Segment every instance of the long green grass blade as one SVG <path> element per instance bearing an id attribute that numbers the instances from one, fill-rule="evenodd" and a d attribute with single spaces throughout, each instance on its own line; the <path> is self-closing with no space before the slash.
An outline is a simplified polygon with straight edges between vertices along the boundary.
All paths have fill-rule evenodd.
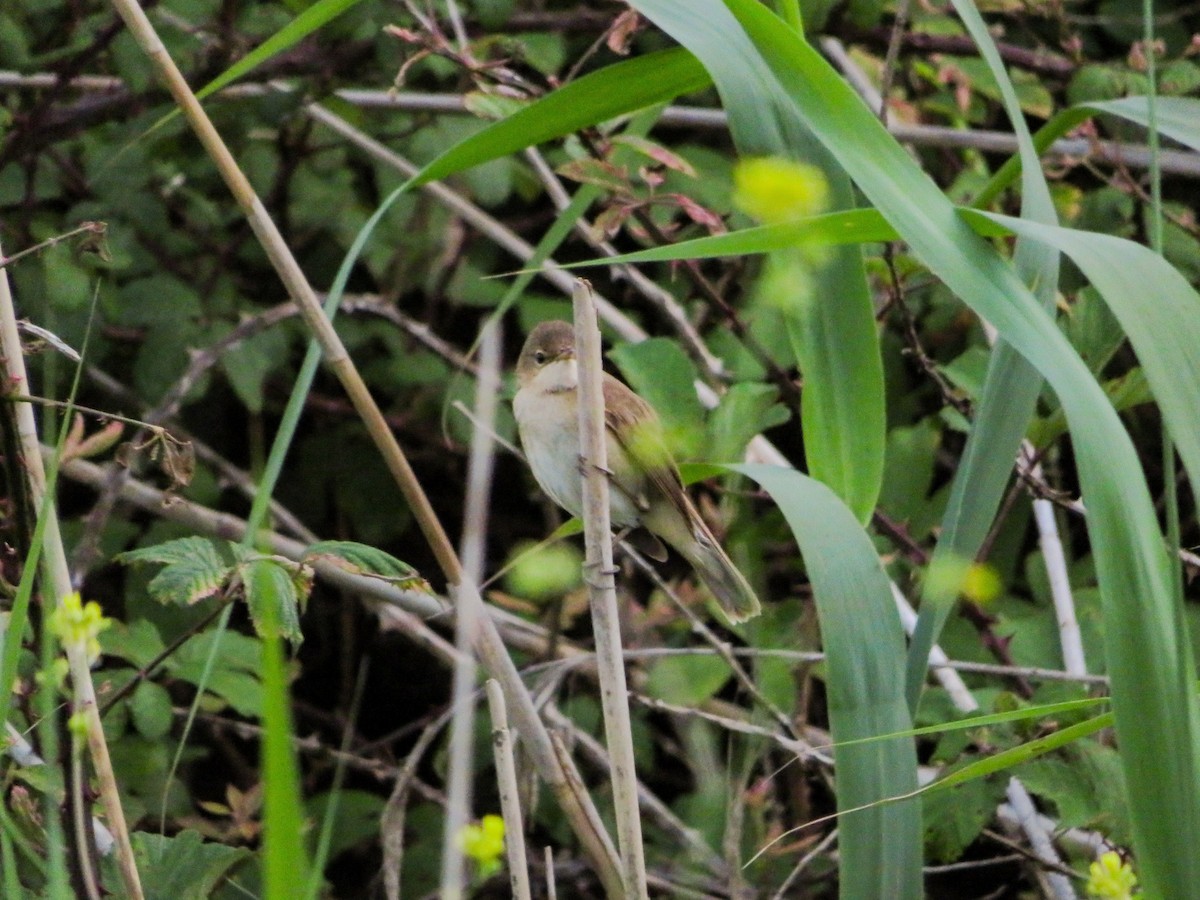
<path id="1" fill-rule="evenodd" d="M 1106 113 L 1116 115 L 1146 127 L 1149 123 L 1149 106 L 1147 97 L 1136 96 L 1107 101 L 1096 101 L 1080 104 L 1055 114 L 1034 136 L 1034 143 L 1038 153 L 1042 153 L 1054 142 L 1097 113 Z M 1200 101 L 1195 98 L 1157 98 L 1156 126 L 1160 132 L 1196 150 L 1200 150 Z M 1020 156 L 1013 156 L 996 172 L 976 197 L 973 205 L 983 208 L 989 205 L 1015 180 L 1022 167 Z"/>
<path id="2" fill-rule="evenodd" d="M 270 58 L 290 48 L 354 6 L 362 0 L 318 0 L 195 93 L 197 99 L 202 100 L 248 74 Z M 179 106 L 175 106 L 154 123 L 145 133 L 150 134 L 180 114 Z"/>
<path id="3" fill-rule="evenodd" d="M 1112 727 L 1114 720 L 1113 713 L 1104 713 L 1097 716 L 1056 731 L 1051 734 L 990 755 L 953 771 L 926 786 L 922 793 L 929 793 L 954 787 L 975 779 L 1007 770 L 1104 729 Z"/>
<path id="4" fill-rule="evenodd" d="M 1123 238 L 1033 222 L 1029 220 L 960 208 L 959 213 L 977 234 L 993 237 L 1017 234 L 1065 254 L 1078 266 L 1108 304 L 1126 332 L 1140 360 L 1191 478 L 1200 480 L 1200 421 L 1194 411 L 1200 408 L 1200 295 L 1174 267 L 1145 247 Z M 834 213 L 785 225 L 754 228 L 615 257 L 619 261 L 668 261 L 768 252 L 797 239 L 816 242 L 896 240 L 900 235 L 877 210 L 858 210 L 850 212 Z M 581 266 L 602 264 L 613 260 L 598 260 L 575 264 Z M 1147 283 L 1155 286 L 1153 293 L 1145 290 Z"/>
<path id="5" fill-rule="evenodd" d="M 846 810 L 839 827 L 841 896 L 851 898 L 916 898 L 922 896 L 920 806 L 913 801 L 869 807 L 886 798 L 912 793 L 917 787 L 915 746 L 912 736 L 894 736 L 911 728 L 911 720 L 903 693 L 904 639 L 888 579 L 870 540 L 851 510 L 826 485 L 793 470 L 759 464 L 731 467 L 758 482 L 770 494 L 783 513 L 801 549 L 813 588 L 826 654 L 826 686 L 832 732 L 835 744 L 839 810 Z M 894 735 L 864 744 L 858 740 L 881 735 Z"/>
<path id="6" fill-rule="evenodd" d="M 523 109 L 455 145 L 429 163 L 408 182 L 407 187 L 417 186 L 606 121 L 703 88 L 709 84 L 709 76 L 691 54 L 679 49 L 672 49 L 621 62 L 573 81 Z"/>
<path id="7" fill-rule="evenodd" d="M 279 596 L 266 604 L 267 633 L 263 639 L 263 722 L 262 767 L 264 788 L 263 843 L 264 897 L 268 900 L 289 900 L 304 896 L 309 867 L 303 841 L 304 818 L 293 738 L 294 733 L 289 702 L 287 664 L 277 622 L 272 623 Z M 264 578 L 262 590 L 271 591 L 271 582 Z"/>
<path id="8" fill-rule="evenodd" d="M 318 0 L 198 91 L 195 96 L 201 100 L 244 76 L 275 55 L 290 48 L 357 4 L 361 0 Z"/>
<path id="9" fill-rule="evenodd" d="M 851 507 L 861 522 L 866 522 L 873 511 L 882 483 L 886 427 L 882 362 L 872 302 L 859 248 L 843 247 L 834 251 L 813 274 L 812 296 L 777 297 L 804 377 L 805 389 L 801 413 L 805 454 L 810 474 L 832 487 Z M 691 7 L 665 0 L 646 0 L 633 5 L 677 38 L 686 30 L 694 39 L 683 43 L 705 64 L 728 112 L 731 133 L 741 155 L 772 155 L 802 159 L 822 169 L 829 183 L 833 208 L 848 209 L 856 205 L 853 189 L 835 155 L 813 138 L 784 93 L 771 87 L 773 79 L 753 53 L 727 52 L 723 36 L 703 28 Z"/>
<path id="10" fill-rule="evenodd" d="M 951 487 L 931 568 L 951 558 L 974 559 L 986 539 L 1006 488 L 1020 443 L 1032 418 L 1043 381 L 1034 368 L 1007 342 L 1000 338 L 993 349 L 969 436 Z M 970 0 L 954 0 L 954 5 L 993 75 L 1018 141 L 1022 168 L 1022 218 L 1056 226 L 1056 213 L 1017 95 L 985 23 Z M 910 708 L 916 710 L 926 677 L 929 654 L 957 598 L 928 588 L 924 594 L 908 657 L 906 691 Z M 1058 282 L 1059 257 L 1053 246 L 1018 238 L 1012 259 L 1019 278 L 1032 289 L 1044 309 L 1052 311 Z"/>
<path id="11" fill-rule="evenodd" d="M 870 201 L 885 215 L 922 261 L 1036 367 L 1058 393 L 1072 431 L 1075 460 L 1089 511 L 1087 522 L 1100 585 L 1118 739 L 1131 790 L 1131 810 L 1144 884 L 1153 896 L 1186 896 L 1200 881 L 1200 784 L 1196 756 L 1200 741 L 1200 722 L 1191 686 L 1192 654 L 1180 607 L 1173 602 L 1169 566 L 1146 483 L 1131 441 L 1093 376 L 1007 261 L 971 231 L 945 196 L 814 51 L 776 24 L 772 16 L 750 0 L 726 0 L 737 21 L 718 20 L 720 5 L 712 1 L 691 6 L 722 31 L 743 27 L 813 130 L 828 147 L 837 148 L 840 162 Z"/>
<path id="12" fill-rule="evenodd" d="M 984 217 L 1017 233 L 1062 251 L 1078 266 L 1110 307 L 1134 347 L 1185 467 L 1195 484 L 1200 477 L 1200 383 L 1200 296 L 1177 269 L 1146 247 L 1115 236 L 1044 225 L 1013 217 L 963 210 L 967 218 Z"/>
<path id="13" fill-rule="evenodd" d="M 1154 124 L 1159 132 L 1195 150 L 1200 151 L 1200 99 L 1189 97 L 1154 97 Z M 1150 97 L 1135 96 L 1108 101 L 1096 101 L 1081 105 L 1080 109 L 1116 115 L 1146 127 L 1151 124 Z"/>

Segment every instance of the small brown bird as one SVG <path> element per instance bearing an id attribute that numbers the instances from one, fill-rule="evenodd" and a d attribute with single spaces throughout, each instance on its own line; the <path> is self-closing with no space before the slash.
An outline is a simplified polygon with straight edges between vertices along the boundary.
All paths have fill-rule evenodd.
<path id="1" fill-rule="evenodd" d="M 614 528 L 644 528 L 672 546 L 693 566 L 715 596 L 731 622 L 738 623 L 761 613 L 760 603 L 752 588 L 726 555 L 685 493 L 678 470 L 665 445 L 660 420 L 648 403 L 606 372 L 603 377 L 608 466 L 611 473 L 610 512 Z M 518 391 L 514 399 L 514 411 L 525 452 L 538 484 L 557 504 L 576 517 L 582 515 L 581 449 L 578 416 L 578 376 L 573 325 L 562 320 L 539 324 L 528 337 L 517 364 Z M 656 559 L 666 558 L 661 544 L 655 540 L 658 551 Z"/>

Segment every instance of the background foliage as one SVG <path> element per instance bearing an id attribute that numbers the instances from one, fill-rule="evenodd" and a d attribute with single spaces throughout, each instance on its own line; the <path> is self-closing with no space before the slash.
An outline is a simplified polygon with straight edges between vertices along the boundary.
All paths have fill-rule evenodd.
<path id="1" fill-rule="evenodd" d="M 77 580 L 117 623 L 101 635 L 100 687 L 105 727 L 148 896 L 237 897 L 261 891 L 264 774 L 259 760 L 262 723 L 287 720 L 263 672 L 284 671 L 260 640 L 264 609 L 291 611 L 312 586 L 285 674 L 290 683 L 306 841 L 328 896 L 367 896 L 381 889 L 383 809 L 398 780 L 405 790 L 403 896 L 422 896 L 437 885 L 446 758 L 441 733 L 451 674 L 426 637 L 298 565 L 262 560 L 155 506 L 105 505 L 69 466 L 58 498 Z M 208 158 L 152 80 L 150 67 L 107 4 L 41 0 L 0 10 L 0 237 L 8 256 L 94 220 L 106 224 L 102 243 L 63 240 L 7 267 L 21 315 L 76 349 L 94 317 L 79 403 L 166 427 L 197 456 L 125 425 L 126 450 L 95 440 L 78 451 L 101 463 L 119 454 L 137 479 L 204 507 L 244 518 L 306 344 L 306 331 Z M 750 437 L 763 432 L 791 463 L 830 483 L 863 521 L 890 578 L 917 598 L 993 352 L 982 323 L 906 244 L 870 243 L 862 253 L 810 254 L 791 273 L 787 303 L 759 257 L 644 264 L 642 281 L 614 267 L 588 270 L 599 292 L 654 338 L 638 344 L 610 320 L 611 366 L 661 411 L 681 462 L 738 462 Z M 459 533 L 470 423 L 457 406 L 473 396 L 471 349 L 486 319 L 506 303 L 510 280 L 487 278 L 524 267 L 510 236 L 535 244 L 558 233 L 560 263 L 655 247 L 752 226 L 732 200 L 736 155 L 786 150 L 821 164 L 821 152 L 751 134 L 718 69 L 698 51 L 722 95 L 681 52 L 648 64 L 630 92 L 593 101 L 634 109 L 684 93 L 687 106 L 730 109 L 730 126 L 659 111 L 570 135 L 451 174 L 446 185 L 485 217 L 449 207 L 443 195 L 413 190 L 393 202 L 352 269 L 338 328 L 453 537 Z M 629 565 L 623 580 L 639 775 L 669 812 L 646 817 L 647 860 L 659 891 L 830 897 L 838 890 L 830 821 L 787 836 L 742 870 L 737 867 L 789 830 L 837 809 L 838 786 L 825 750 L 796 756 L 796 741 L 827 746 L 839 699 L 825 690 L 837 666 L 794 654 L 818 650 L 821 565 L 801 559 L 784 515 L 752 481 L 725 475 L 702 488 L 701 507 L 726 525 L 727 545 L 767 602 L 762 619 L 727 630 L 676 562 L 661 569 L 672 590 Z M 462 35 L 447 10 L 367 1 L 325 5 L 339 14 L 258 65 L 245 83 L 205 105 L 318 290 L 331 285 L 349 247 L 381 202 L 412 173 L 365 143 L 368 136 L 417 167 L 551 90 L 624 59 L 643 60 L 675 42 L 624 6 L 461 2 Z M 1062 669 L 1059 630 L 1030 498 L 1055 499 L 1089 673 L 1108 673 L 1106 624 L 1091 544 L 1076 505 L 1081 478 L 1057 396 L 1042 390 L 1027 436 L 1039 452 L 1043 475 L 1013 479 L 981 553 L 1000 586 L 968 596 L 937 637 L 951 659 L 1010 668 L 964 676 L 980 711 L 1002 713 L 1103 692 L 1103 685 L 1011 668 Z M 887 58 L 894 3 L 800 3 L 808 39 L 836 38 L 843 70 L 887 91 L 889 124 L 913 134 L 912 153 L 954 203 L 972 203 L 1011 154 L 983 133 L 1011 133 L 1000 91 L 952 8 L 916 3 L 894 61 Z M 1061 830 L 1064 864 L 1083 874 L 1101 842 L 1128 849 L 1136 837 L 1113 733 L 1107 731 L 922 799 L 924 888 L 931 896 L 1019 896 L 1044 887 L 1037 865 L 1012 852 L 998 808 L 1014 773 Z M 1200 87 L 1195 10 L 1183 1 L 1156 6 L 1156 48 L 1143 44 L 1141 17 L 1126 3 L 980 4 L 1032 130 L 1071 105 L 1145 94 L 1152 52 L 1163 96 L 1192 97 Z M 334 379 L 318 375 L 276 495 L 275 527 L 309 545 L 322 538 L 361 542 L 389 556 L 327 546 L 307 559 L 385 573 L 404 587 L 444 589 L 435 561 Z M 487 585 L 486 599 L 539 629 L 506 632 L 527 678 L 581 734 L 603 737 L 594 683 L 579 669 L 540 665 L 591 640 L 573 562 L 524 557 L 510 577 Z M 1166 507 L 1162 420 L 1146 382 L 1151 369 L 1079 267 L 1065 261 L 1054 299 L 1057 325 L 1119 409 L 1161 513 Z M 1072 152 L 1044 158 L 1050 198 L 1060 224 L 1149 243 L 1154 232 L 1144 154 L 1099 152 L 1099 138 L 1145 144 L 1145 130 L 1109 115 L 1079 123 Z M 814 374 L 837 339 L 815 340 L 791 304 L 850 304 L 853 293 L 874 313 L 884 396 L 876 406 L 857 389 L 849 429 L 879 419 L 879 452 L 843 451 L 851 464 L 820 470 L 831 435 L 812 431 Z M 295 20 L 308 4 L 168 0 L 147 7 L 169 51 L 197 89 Z M 50 851 L 38 798 L 61 791 L 66 763 L 34 767 L 15 758 L 6 766 L 5 878 L 38 896 Z M 497 458 L 484 569 L 489 577 L 561 523 L 513 453 Z M 1091 708 L 920 737 L 919 764 L 954 772 L 1085 720 Z M 1200 278 L 1194 160 L 1172 146 L 1164 156 L 1162 255 L 1194 286 Z M 560 896 L 599 895 L 559 810 L 536 792 L 526 797 L 531 847 L 554 846 Z M 535 321 L 571 315 L 560 281 L 534 278 L 503 316 L 508 363 Z M 5 445 L 4 582 L 16 585 L 31 531 L 11 442 Z M 46 687 L 33 644 L 20 661 L 13 723 L 23 732 L 41 716 Z M 74 367 L 44 341 L 29 360 L 37 396 L 66 399 Z M 928 686 L 912 724 L 941 726 L 964 715 L 942 685 Z M 497 811 L 485 720 L 479 724 L 475 816 Z M 694 614 L 746 653 L 744 681 L 698 632 Z M 1182 547 L 1199 542 L 1192 495 L 1179 492 Z M 221 600 L 241 595 L 216 653 L 211 657 Z M 697 378 L 728 389 L 711 412 L 695 398 Z M 988 209 L 1017 215 L 1022 197 L 1012 190 L 991 194 Z M 479 895 L 505 895 L 507 880 L 476 872 Z M 607 781 L 594 758 L 584 770 L 603 808 Z M 326 850 L 315 853 L 324 813 L 337 807 Z M 665 29 L 671 3 L 637 5 Z M 201 684 L 205 690 L 185 745 L 183 722 Z M 515 441 L 511 412 L 503 406 L 496 431 Z M 834 177 L 835 208 L 855 199 Z M 980 862 L 978 872 L 935 868 L 956 861 Z"/>

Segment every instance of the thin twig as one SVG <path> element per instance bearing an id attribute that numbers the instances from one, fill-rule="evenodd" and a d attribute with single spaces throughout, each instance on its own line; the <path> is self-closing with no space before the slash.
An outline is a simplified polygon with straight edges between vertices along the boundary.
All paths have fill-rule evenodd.
<path id="1" fill-rule="evenodd" d="M 557 889 L 554 866 L 554 858 L 552 848 L 547 845 L 544 849 L 547 894 L 548 900 L 557 900 Z"/>
<path id="2" fill-rule="evenodd" d="M 475 704 L 473 699 L 477 675 L 477 665 L 471 650 L 478 638 L 477 610 L 474 603 L 459 603 L 455 626 L 455 645 L 458 655 L 452 682 L 452 704 L 454 714 L 451 726 L 447 795 L 448 799 L 442 846 L 441 896 L 452 900 L 462 895 L 465 875 L 461 833 L 471 816 Z M 460 551 L 467 582 L 478 584 L 482 578 L 486 544 L 488 506 L 491 488 L 494 454 L 493 432 L 500 380 L 500 353 L 501 341 L 498 322 L 494 322 L 485 327 L 481 345 L 481 373 L 476 383 L 475 406 L 476 425 L 473 430 L 468 472 L 463 534 Z"/>
<path id="3" fill-rule="evenodd" d="M 914 146 L 953 149 L 974 149 L 991 153 L 1012 154 L 1017 151 L 1016 138 L 1009 132 L 896 122 L 888 129 L 898 141 Z M 350 105 L 365 109 L 400 110 L 470 115 L 464 95 L 438 92 L 402 91 L 344 88 L 333 92 L 333 96 Z M 1147 145 L 1105 140 L 1098 141 L 1079 138 L 1065 138 L 1052 142 L 1045 154 L 1073 160 L 1089 160 L 1141 169 L 1149 168 L 1151 158 Z M 62 81 L 55 73 L 23 73 L 0 70 L 0 87 L 39 89 L 63 84 L 75 90 L 109 92 L 126 88 L 123 80 L 109 76 L 83 75 Z M 658 122 L 667 127 L 725 131 L 728 127 L 727 113 L 719 108 L 673 105 L 665 108 Z M 1200 153 L 1167 149 L 1161 151 L 1161 168 L 1164 173 L 1200 178 Z M 260 97 L 272 92 L 300 90 L 296 86 L 280 82 L 262 83 L 248 82 L 229 86 L 214 96 L 225 101 Z M 833 38 L 822 38 L 821 47 L 839 68 L 850 57 L 841 42 Z M 831 47 L 840 48 L 840 53 L 831 52 Z"/>
<path id="4" fill-rule="evenodd" d="M 1062 542 L 1059 533 L 1053 504 L 1046 499 L 1033 499 L 1033 506 L 1045 568 L 1049 579 L 1060 639 L 1060 644 L 1064 667 L 1067 672 L 1076 675 L 1087 674 L 1087 666 Z"/>
<path id="5" fill-rule="evenodd" d="M 826 835 L 801 858 L 774 894 L 771 900 L 783 900 L 788 896 L 788 892 L 810 864 L 814 860 L 829 849 L 837 839 L 838 831 L 835 827 Z"/>
<path id="6" fill-rule="evenodd" d="M 647 820 L 653 824 L 708 869 L 714 877 L 724 880 L 729 878 L 728 866 L 725 861 L 706 841 L 702 833 L 681 820 L 668 805 L 639 780 L 637 785 L 640 806 Z M 611 772 L 611 761 L 603 745 L 589 733 L 551 704 L 546 706 L 546 716 L 553 726 L 569 733 L 582 758 L 607 775 Z"/>
<path id="7" fill-rule="evenodd" d="M 518 900 L 531 900 L 531 888 L 526 853 L 524 829 L 512 736 L 508 725 L 503 693 L 495 679 L 489 679 L 485 685 L 492 727 L 493 746 L 502 816 L 505 822 L 505 843 L 513 895 Z"/>
<path id="8" fill-rule="evenodd" d="M 406 815 L 408 792 L 415 777 L 417 768 L 431 744 L 449 720 L 452 713 L 448 711 L 427 726 L 408 755 L 402 768 L 396 777 L 395 785 L 381 817 L 381 841 L 384 855 L 383 872 L 386 897 L 390 900 L 400 900 L 401 872 L 404 844 L 404 823 Z"/>
<path id="9" fill-rule="evenodd" d="M 662 578 L 654 567 L 630 545 L 622 544 L 622 550 L 656 585 L 688 620 L 693 631 L 697 634 L 725 661 L 741 688 L 772 717 L 784 732 L 798 738 L 793 720 L 760 691 L 753 679 L 738 660 L 729 644 L 720 640 L 716 633 L 680 599 L 678 595 Z"/>
<path id="10" fill-rule="evenodd" d="M 888 100 L 895 75 L 895 71 L 900 49 L 905 37 L 908 23 L 910 0 L 898 0 L 895 6 L 894 19 L 888 39 L 881 84 L 879 92 L 880 98 L 877 108 L 879 120 L 886 127 L 888 123 Z"/>
<path id="11" fill-rule="evenodd" d="M 89 221 L 83 223 L 70 231 L 54 236 L 7 257 L 0 253 L 0 269 L 5 268 L 27 256 L 34 255 L 81 234 L 88 234 L 96 238 L 102 238 L 107 229 L 106 223 Z"/>

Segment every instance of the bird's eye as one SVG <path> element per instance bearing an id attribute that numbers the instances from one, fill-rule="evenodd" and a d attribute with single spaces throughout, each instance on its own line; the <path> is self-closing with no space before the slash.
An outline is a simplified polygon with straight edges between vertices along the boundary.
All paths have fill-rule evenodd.
<path id="1" fill-rule="evenodd" d="M 547 355 L 544 351 L 540 350 L 535 352 L 534 357 L 535 362 L 539 365 L 543 364 L 546 361 Z"/>

